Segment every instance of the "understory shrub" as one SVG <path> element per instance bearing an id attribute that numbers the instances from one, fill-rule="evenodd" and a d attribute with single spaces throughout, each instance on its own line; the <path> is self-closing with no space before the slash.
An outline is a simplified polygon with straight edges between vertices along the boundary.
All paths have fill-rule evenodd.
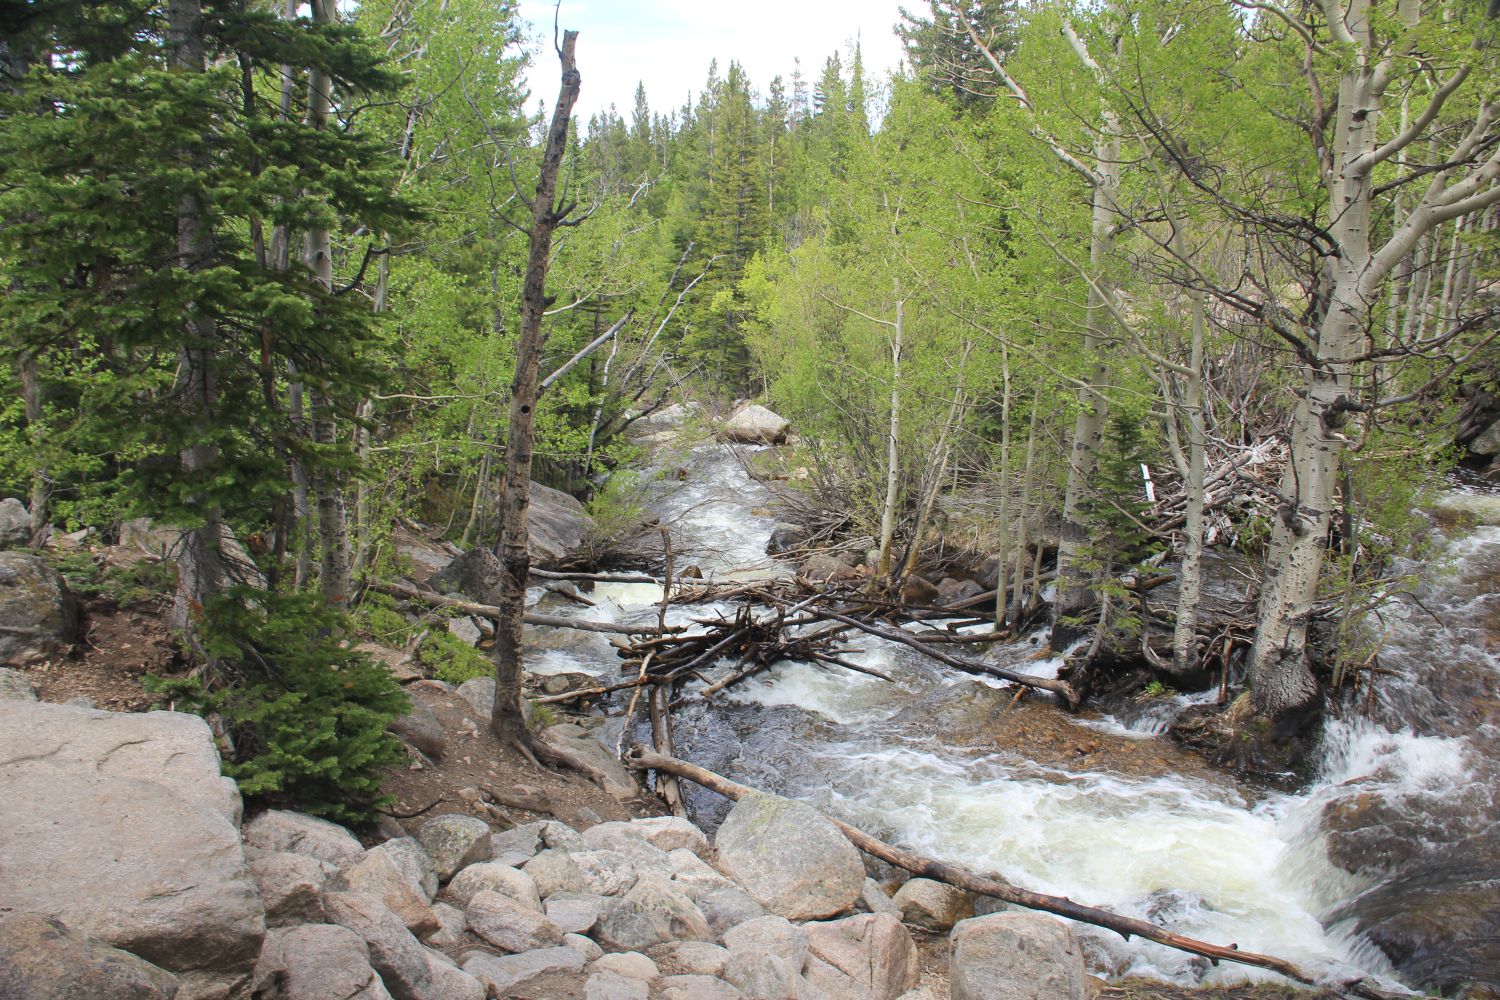
<path id="1" fill-rule="evenodd" d="M 410 709 L 409 701 L 389 672 L 344 643 L 351 633 L 349 615 L 323 606 L 315 595 L 303 593 L 280 595 L 242 587 L 233 589 L 204 608 L 200 628 L 203 655 L 212 667 L 210 687 L 195 678 L 148 678 L 148 688 L 172 699 L 177 708 L 220 717 L 234 747 L 225 769 L 246 796 L 273 799 L 344 823 L 369 819 L 387 800 L 380 794 L 381 772 L 405 759 L 400 743 L 386 731 L 387 724 Z"/>

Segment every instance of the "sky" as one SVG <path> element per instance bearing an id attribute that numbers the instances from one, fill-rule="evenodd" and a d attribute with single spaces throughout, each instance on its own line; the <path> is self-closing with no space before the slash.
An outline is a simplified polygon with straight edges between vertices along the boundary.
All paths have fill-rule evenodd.
<path id="1" fill-rule="evenodd" d="M 706 80 L 710 60 L 717 57 L 721 77 L 732 59 L 742 64 L 756 89 L 764 95 L 773 76 L 782 75 L 789 89 L 796 56 L 811 89 L 827 57 L 837 50 L 842 55 L 857 36 L 869 80 L 877 80 L 896 67 L 903 53 L 893 30 L 901 0 L 577 0 L 561 0 L 560 27 L 579 30 L 577 61 L 583 84 L 575 114 L 581 122 L 612 104 L 628 121 L 637 83 L 643 81 L 653 113 L 681 107 L 690 94 L 694 103 Z M 520 14 L 546 38 L 528 74 L 533 108 L 539 99 L 551 104 L 558 88 L 558 62 L 551 46 L 554 0 L 519 0 Z M 920 0 L 904 0 L 909 7 L 924 9 Z"/>

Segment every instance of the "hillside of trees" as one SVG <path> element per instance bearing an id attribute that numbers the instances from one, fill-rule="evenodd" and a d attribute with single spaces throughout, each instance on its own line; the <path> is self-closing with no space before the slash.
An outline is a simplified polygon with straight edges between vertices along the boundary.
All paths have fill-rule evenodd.
<path id="1" fill-rule="evenodd" d="M 872 80 L 855 45 L 785 79 L 751 80 L 737 63 L 710 65 L 695 103 L 661 108 L 645 91 L 569 129 L 551 212 L 531 477 L 608 510 L 623 500 L 638 452 L 629 427 L 670 402 L 760 399 L 796 426 L 808 528 L 831 540 L 870 537 L 879 553 L 871 588 L 894 594 L 936 545 L 991 559 L 1000 585 L 995 624 L 1020 627 L 1043 572 L 1055 570 L 1053 646 L 1083 635 L 1089 661 L 1129 658 L 1167 675 L 1222 674 L 1241 692 L 1224 724 L 1273 736 L 1296 730 L 1334 688 L 1358 682 L 1373 649 L 1358 613 L 1400 584 L 1389 570 L 1424 534 L 1413 508 L 1465 455 L 1455 426 L 1497 390 L 1496 202 L 1500 202 L 1500 19 L 1484 0 L 933 2 L 903 16 L 904 70 Z M 513 2 L 36 0 L 0 12 L 0 314 L 8 401 L 0 419 L 0 493 L 27 501 L 34 539 L 143 518 L 180 527 L 173 622 L 199 670 L 196 696 L 227 712 L 226 690 L 258 691 L 237 716 L 251 730 L 342 707 L 349 774 L 382 762 L 378 733 L 401 697 L 341 643 L 359 627 L 366 582 L 400 574 L 390 535 L 403 518 L 440 526 L 459 546 L 497 546 L 522 307 L 558 54 L 526 51 Z M 1198 618 L 1204 547 L 1233 546 L 1256 572 L 1254 621 L 1209 627 Z M 1138 588 L 1169 562 L 1178 579 L 1167 642 L 1148 642 Z M 356 679 L 339 689 L 324 683 L 329 662 Z"/>

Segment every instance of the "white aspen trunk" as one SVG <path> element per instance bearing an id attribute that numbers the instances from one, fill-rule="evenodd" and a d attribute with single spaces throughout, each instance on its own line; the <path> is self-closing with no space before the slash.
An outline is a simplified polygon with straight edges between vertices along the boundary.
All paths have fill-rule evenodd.
<path id="1" fill-rule="evenodd" d="M 879 555 L 876 578 L 891 582 L 892 550 L 895 528 L 899 481 L 900 388 L 904 330 L 904 300 L 901 296 L 900 283 L 898 279 L 895 286 L 895 320 L 892 331 L 891 350 L 892 361 L 887 449 L 887 471 L 885 495 L 883 504 L 879 544 Z"/>
<path id="2" fill-rule="evenodd" d="M 1040 385 L 1033 395 L 1023 472 L 1022 491 L 1017 519 L 1017 542 L 1014 561 L 1014 579 L 1011 597 L 1011 620 L 1019 629 L 1025 607 L 1023 601 L 1025 574 L 1028 563 L 1028 528 L 1031 515 L 1040 395 Z M 997 600 L 1004 595 L 997 594 Z"/>
<path id="3" fill-rule="evenodd" d="M 1108 332 L 1111 319 L 1103 297 L 1108 291 L 1103 268 L 1114 252 L 1116 209 L 1120 172 L 1120 144 L 1118 120 L 1108 112 L 1096 146 L 1096 182 L 1093 188 L 1090 245 L 1090 281 L 1084 351 L 1092 367 L 1078 392 L 1079 406 L 1072 437 L 1057 563 L 1058 574 L 1053 615 L 1054 641 L 1064 646 L 1086 628 L 1063 620 L 1083 617 L 1097 604 L 1093 580 L 1083 566 L 1091 540 L 1081 514 L 1097 468 L 1107 417 L 1107 402 L 1101 387 L 1109 383 Z"/>
<path id="4" fill-rule="evenodd" d="M 1006 598 L 1006 582 L 1011 555 L 1011 538 L 1012 532 L 1009 500 L 1011 482 L 1010 455 L 1012 383 L 1007 350 L 1002 347 L 1002 390 L 1000 476 L 999 538 L 996 550 L 996 601 L 994 619 L 995 630 L 1000 631 L 1006 627 L 1008 606 Z"/>
<path id="5" fill-rule="evenodd" d="M 1203 364 L 1206 306 L 1204 290 L 1195 288 L 1191 295 L 1192 305 L 1190 360 L 1191 375 L 1187 376 L 1183 408 L 1188 428 L 1188 473 L 1186 479 L 1185 541 L 1183 558 L 1179 571 L 1179 594 L 1173 641 L 1173 670 L 1179 674 L 1186 674 L 1197 667 L 1196 642 L 1198 615 L 1201 592 L 1201 571 L 1204 536 L 1204 495 L 1206 432 L 1203 404 Z"/>
<path id="6" fill-rule="evenodd" d="M 924 493 L 917 514 L 907 555 L 898 577 L 904 580 L 912 573 L 919 558 L 927 526 L 931 520 L 933 511 L 946 474 L 951 452 L 951 436 L 961 417 L 965 392 L 966 368 L 969 350 L 966 344 L 960 364 L 958 379 L 948 413 L 941 428 L 935 448 L 936 462 L 929 475 L 927 488 Z"/>
<path id="7" fill-rule="evenodd" d="M 1367 170 L 1357 168 L 1358 158 L 1375 150 L 1378 104 L 1371 98 L 1369 69 L 1358 66 L 1345 72 L 1341 78 L 1335 140 L 1329 228 L 1341 252 L 1330 261 L 1332 284 L 1329 303 L 1317 331 L 1317 366 L 1303 365 L 1301 395 L 1294 411 L 1290 435 L 1291 455 L 1280 485 L 1281 503 L 1273 528 L 1250 663 L 1251 705 L 1258 715 L 1276 719 L 1312 706 L 1320 693 L 1307 656 L 1307 630 L 1322 571 L 1344 440 L 1338 431 L 1345 420 L 1334 401 L 1351 393 L 1351 369 L 1347 359 L 1360 353 L 1371 302 L 1362 296 L 1361 283 L 1370 264 L 1371 181 Z"/>

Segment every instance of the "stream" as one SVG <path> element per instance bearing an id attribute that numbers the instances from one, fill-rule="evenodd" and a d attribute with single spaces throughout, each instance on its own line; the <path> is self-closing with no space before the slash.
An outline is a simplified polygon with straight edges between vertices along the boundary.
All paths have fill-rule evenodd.
<path id="1" fill-rule="evenodd" d="M 1370 697 L 1326 725 L 1318 778 L 1297 794 L 1269 792 L 1207 767 L 1161 734 L 1177 714 L 1214 693 L 1143 699 L 1126 712 L 1068 715 L 1037 694 L 1017 700 L 1015 687 L 947 670 L 898 644 L 860 636 L 847 657 L 891 675 L 893 683 L 831 666 L 787 662 L 722 693 L 712 704 L 694 700 L 675 714 L 678 755 L 746 784 L 801 799 L 891 842 L 1026 887 L 1154 921 L 1182 934 L 1290 959 L 1329 982 L 1372 975 L 1388 989 L 1499 980 L 1495 922 L 1500 891 L 1500 643 L 1500 527 L 1435 528 L 1444 555 L 1420 569 L 1416 591 L 1379 609 L 1380 671 Z M 653 506 L 671 530 L 679 568 L 693 562 L 711 579 L 743 579 L 787 573 L 788 568 L 765 555 L 773 496 L 748 476 L 730 446 L 704 445 L 683 460 L 688 480 L 664 488 Z M 1091 972 L 1109 977 L 1141 974 L 1186 984 L 1272 976 L 1078 925 Z M 603 635 L 537 632 L 530 670 L 618 676 L 619 661 Z M 599 584 L 589 595 L 596 608 L 546 604 L 553 613 L 653 622 L 662 589 L 650 584 Z M 1061 666 L 1042 632 L 986 653 L 993 663 L 1049 676 Z M 722 799 L 689 785 L 689 804 L 697 820 L 712 829 L 728 807 Z M 733 612 L 727 605 L 669 609 L 669 623 Z M 1476 493 L 1455 501 L 1493 507 L 1493 499 Z"/>

